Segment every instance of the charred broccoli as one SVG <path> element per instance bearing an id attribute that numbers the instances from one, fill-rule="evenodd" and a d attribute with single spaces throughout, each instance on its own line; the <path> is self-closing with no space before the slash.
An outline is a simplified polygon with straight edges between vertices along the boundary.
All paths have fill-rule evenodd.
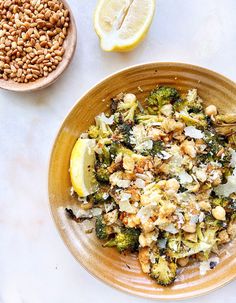
<path id="1" fill-rule="evenodd" d="M 112 135 L 112 131 L 109 125 L 107 124 L 106 119 L 108 119 L 104 114 L 103 112 L 102 114 L 98 115 L 95 119 L 96 125 L 91 125 L 88 131 L 88 136 L 91 138 L 106 138 Z"/>
<path id="2" fill-rule="evenodd" d="M 122 142 L 125 146 L 130 147 L 132 147 L 130 141 L 131 134 L 132 128 L 132 124 L 130 123 L 124 123 L 120 125 L 119 125 L 117 129 L 117 133 L 120 134 L 121 138 L 120 137 L 120 142 Z"/>
<path id="3" fill-rule="evenodd" d="M 151 149 L 144 149 L 141 154 L 144 156 L 151 156 L 156 157 L 154 156 L 158 155 L 162 156 L 163 146 L 164 145 L 162 141 L 153 141 L 153 144 Z"/>
<path id="4" fill-rule="evenodd" d="M 165 86 L 161 86 L 153 90 L 149 96 L 146 100 L 148 104 L 148 110 L 150 113 L 151 114 L 158 114 L 163 105 L 175 102 L 180 96 L 179 95 L 178 91 L 174 88 Z"/>
<path id="5" fill-rule="evenodd" d="M 203 252 L 205 256 L 208 256 L 212 248 L 216 243 L 217 239 L 216 237 L 216 233 L 218 229 L 218 227 L 213 226 L 209 226 L 204 229 L 203 229 L 199 226 L 198 225 L 196 234 L 194 238 L 197 238 L 193 241 L 187 240 L 186 238 L 182 237 L 179 235 L 171 237 L 172 238 L 168 240 L 168 247 L 167 252 L 166 252 L 169 257 L 177 259 L 182 258 L 196 254 L 200 252 Z"/>
<path id="6" fill-rule="evenodd" d="M 133 153 L 134 155 L 133 151 L 127 148 L 121 144 L 116 142 L 115 142 L 111 144 L 110 149 L 110 153 L 112 158 L 116 157 L 119 153 L 125 155 L 129 155 L 130 157 Z"/>
<path id="7" fill-rule="evenodd" d="M 163 286 L 167 286 L 174 282 L 175 279 L 177 274 L 177 264 L 172 261 L 167 261 L 164 256 L 160 256 L 157 258 L 155 263 L 151 265 L 151 269 L 150 276 L 152 279 L 156 280 L 157 284 L 159 284 Z"/>
<path id="8" fill-rule="evenodd" d="M 96 236 L 100 239 L 104 239 L 104 240 L 108 239 L 109 236 L 107 224 L 106 226 L 103 221 L 102 216 L 98 216 L 96 219 L 95 228 Z"/>
<path id="9" fill-rule="evenodd" d="M 109 166 L 111 163 L 111 157 L 109 147 L 108 147 L 104 145 L 100 150 L 100 152 L 97 156 L 97 159 L 99 163 L 105 165 Z"/>
<path id="10" fill-rule="evenodd" d="M 183 99 L 179 98 L 174 104 L 173 106 L 174 110 L 179 112 L 181 111 L 185 111 L 189 113 L 192 113 L 197 114 L 201 112 L 203 108 L 202 105 L 202 101 L 197 95 L 197 91 L 195 90 L 190 90 L 188 94 L 185 99 Z"/>
<path id="11" fill-rule="evenodd" d="M 159 123 L 163 121 L 163 117 L 159 117 L 158 115 L 152 115 L 138 114 L 136 118 L 137 122 L 142 124 L 149 125 L 156 123 Z"/>
<path id="12" fill-rule="evenodd" d="M 110 174 L 107 168 L 107 165 L 103 164 L 96 164 L 95 167 L 95 176 L 97 180 L 98 181 L 102 183 L 110 182 L 109 181 Z"/>
<path id="13" fill-rule="evenodd" d="M 110 197 L 109 192 L 108 194 L 109 188 L 110 187 L 104 186 L 103 186 L 99 188 L 97 192 L 95 192 L 92 196 L 92 201 L 95 203 L 103 203 L 108 201 Z"/>
<path id="14" fill-rule="evenodd" d="M 115 233 L 115 237 L 109 240 L 105 245 L 105 247 L 116 247 L 119 252 L 126 250 L 136 251 L 138 249 L 139 243 L 138 238 L 139 240 L 140 231 L 139 229 L 133 228 L 122 228 L 120 232 L 116 234 Z"/>
<path id="15" fill-rule="evenodd" d="M 135 95 L 131 94 L 128 94 L 124 95 L 123 99 L 119 100 L 117 104 L 117 110 L 114 114 L 114 119 L 116 123 L 133 122 L 135 118 L 136 111 L 138 107 L 138 102 Z"/>

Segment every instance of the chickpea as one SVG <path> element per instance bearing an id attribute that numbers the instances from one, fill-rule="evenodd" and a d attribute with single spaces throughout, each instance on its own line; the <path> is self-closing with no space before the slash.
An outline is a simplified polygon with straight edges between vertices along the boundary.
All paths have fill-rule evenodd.
<path id="1" fill-rule="evenodd" d="M 165 186 L 168 191 L 169 189 L 174 191 L 177 192 L 178 192 L 180 185 L 178 181 L 174 178 L 170 179 L 166 181 L 166 186 Z"/>
<path id="2" fill-rule="evenodd" d="M 139 218 L 134 214 L 129 214 L 127 217 L 127 221 L 126 225 L 131 228 L 137 227 L 140 223 L 140 218 Z"/>
<path id="3" fill-rule="evenodd" d="M 208 116 L 213 116 L 213 117 L 217 115 L 217 109 L 215 105 L 209 105 L 209 106 L 205 108 L 205 114 Z"/>
<path id="4" fill-rule="evenodd" d="M 187 188 L 190 192 L 194 192 L 194 193 L 198 191 L 200 188 L 200 184 L 197 182 L 194 183 L 189 185 L 188 184 Z"/>
<path id="5" fill-rule="evenodd" d="M 150 219 L 148 221 L 142 224 L 142 231 L 143 229 L 144 233 L 148 233 L 153 231 L 155 229 L 155 225 L 153 221 Z"/>
<path id="6" fill-rule="evenodd" d="M 129 156 L 125 155 L 123 158 L 123 165 L 124 169 L 131 171 L 133 171 L 135 166 L 135 162 L 133 158 Z"/>
<path id="7" fill-rule="evenodd" d="M 137 98 L 136 97 L 134 94 L 128 93 L 124 96 L 124 102 L 127 103 L 131 103 L 135 102 Z"/>
<path id="8" fill-rule="evenodd" d="M 93 202 L 89 201 L 91 202 L 83 203 L 82 203 L 80 207 L 84 210 L 88 210 L 92 208 L 93 206 Z"/>
<path id="9" fill-rule="evenodd" d="M 161 125 L 162 129 L 166 132 L 164 133 L 169 133 L 175 130 L 182 130 L 184 128 L 184 124 L 181 122 L 177 122 L 173 119 L 168 118 L 164 119 Z"/>
<path id="10" fill-rule="evenodd" d="M 145 234 L 141 233 L 139 237 L 139 242 L 141 247 L 150 246 L 155 240 L 155 236 L 157 236 L 156 232 L 154 231 L 152 232 L 150 232 Z"/>
<path id="11" fill-rule="evenodd" d="M 189 141 L 185 140 L 181 145 L 181 147 L 184 153 L 188 155 L 192 158 L 195 158 L 196 156 L 196 152 L 195 145 L 193 141 Z"/>
<path id="12" fill-rule="evenodd" d="M 138 258 L 143 272 L 145 273 L 149 273 L 150 271 L 150 260 L 149 255 L 150 257 L 149 249 L 148 247 L 144 247 L 139 250 Z"/>
<path id="13" fill-rule="evenodd" d="M 169 165 L 165 163 L 164 163 L 160 166 L 159 171 L 167 175 L 168 173 L 169 175 Z"/>
<path id="14" fill-rule="evenodd" d="M 178 259 L 177 263 L 178 261 L 178 263 L 181 267 L 185 267 L 189 262 L 189 258 L 187 257 L 183 258 Z"/>
<path id="15" fill-rule="evenodd" d="M 222 244 L 229 242 L 230 240 L 229 236 L 226 230 L 222 230 L 218 235 L 218 237 L 220 241 L 221 245 Z"/>
<path id="16" fill-rule="evenodd" d="M 158 185 L 160 189 L 164 189 L 166 185 L 167 181 L 165 180 L 161 180 L 156 184 Z"/>
<path id="17" fill-rule="evenodd" d="M 211 206 L 209 202 L 201 201 L 200 200 L 199 205 L 202 210 L 209 211 L 211 210 Z"/>
<path id="18" fill-rule="evenodd" d="M 186 232 L 191 233 L 195 233 L 196 231 L 196 224 L 194 223 L 187 223 L 181 228 Z"/>
<path id="19" fill-rule="evenodd" d="M 213 209 L 212 210 L 212 214 L 215 219 L 223 221 L 226 220 L 226 213 L 224 208 L 220 206 L 218 206 Z"/>
<path id="20" fill-rule="evenodd" d="M 201 169 L 197 169 L 196 172 L 196 176 L 199 181 L 204 182 L 206 181 L 207 177 L 207 175 L 205 171 Z"/>
<path id="21" fill-rule="evenodd" d="M 115 223 L 117 221 L 118 217 L 118 212 L 116 209 L 104 215 L 104 219 L 107 225 L 111 225 Z"/>
<path id="22" fill-rule="evenodd" d="M 166 116 L 166 117 L 171 116 L 172 112 L 172 105 L 171 104 L 168 104 L 164 105 L 161 109 L 161 113 Z"/>
<path id="23" fill-rule="evenodd" d="M 229 234 L 231 239 L 233 240 L 236 236 L 236 222 L 232 221 L 234 222 L 230 222 L 228 227 L 227 230 L 228 234 Z"/>

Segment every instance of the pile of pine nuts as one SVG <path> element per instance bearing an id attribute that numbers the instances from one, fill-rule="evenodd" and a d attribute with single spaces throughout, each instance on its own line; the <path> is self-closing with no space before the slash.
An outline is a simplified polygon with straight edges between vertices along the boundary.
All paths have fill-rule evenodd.
<path id="1" fill-rule="evenodd" d="M 66 37 L 69 25 L 69 12 L 60 1 L 56 0 L 0 0 L 0 79 L 10 80 L 11 79 L 19 83 L 26 83 L 42 77 L 47 77 L 49 73 L 56 69 L 62 59 L 64 52 L 63 43 Z"/>

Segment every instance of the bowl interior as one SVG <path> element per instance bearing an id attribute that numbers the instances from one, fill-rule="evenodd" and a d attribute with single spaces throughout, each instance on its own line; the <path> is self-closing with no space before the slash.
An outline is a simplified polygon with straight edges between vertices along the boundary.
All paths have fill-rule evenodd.
<path id="1" fill-rule="evenodd" d="M 154 63 L 137 66 L 124 70 L 113 75 L 98 84 L 85 95 L 81 99 L 74 107 L 63 123 L 58 135 L 52 152 L 49 173 L 49 197 L 52 213 L 57 227 L 64 241 L 76 259 L 92 274 L 110 285 L 133 294 L 148 298 L 163 299 L 175 299 L 186 298 L 206 293 L 231 281 L 236 275 L 236 245 L 235 241 L 223 248 L 220 255 L 221 261 L 219 265 L 204 276 L 199 276 L 199 267 L 197 263 L 182 270 L 181 274 L 173 286 L 165 288 L 158 286 L 142 272 L 135 255 L 126 255 L 117 253 L 115 249 L 102 248 L 101 243 L 93 234 L 85 234 L 82 224 L 78 224 L 66 218 L 64 208 L 71 205 L 76 205 L 76 200 L 70 196 L 70 189 L 71 185 L 68 171 L 70 154 L 74 144 L 80 133 L 86 130 L 94 121 L 94 117 L 104 111 L 108 111 L 110 98 L 121 92 L 131 92 L 136 94 L 139 100 L 143 100 L 152 89 L 158 84 L 162 84 L 174 86 L 183 91 L 192 88 L 197 88 L 200 96 L 209 104 L 215 104 L 221 112 L 236 112 L 236 84 L 218 74 L 202 68 L 185 64 L 167 63 Z"/>
<path id="2" fill-rule="evenodd" d="M 0 88 L 13 91 L 24 92 L 29 91 L 33 91 L 44 88 L 55 82 L 67 67 L 73 57 L 76 45 L 77 39 L 77 34 L 75 21 L 71 10 L 68 4 L 65 0 L 61 0 L 64 4 L 65 7 L 69 10 L 70 14 L 70 22 L 67 35 L 64 41 L 63 46 L 65 50 L 62 60 L 58 65 L 56 69 L 49 73 L 47 77 L 43 77 L 36 80 L 32 82 L 24 83 L 18 83 L 13 80 L 9 79 L 9 80 L 0 79 Z"/>

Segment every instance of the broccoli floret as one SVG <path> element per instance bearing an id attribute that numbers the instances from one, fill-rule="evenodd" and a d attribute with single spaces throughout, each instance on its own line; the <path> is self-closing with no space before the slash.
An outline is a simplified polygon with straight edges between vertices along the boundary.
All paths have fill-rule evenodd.
<path id="1" fill-rule="evenodd" d="M 160 257 L 156 258 L 156 261 L 151 267 L 150 277 L 156 281 L 158 285 L 167 286 L 174 282 L 175 279 L 177 275 L 177 264 L 172 261 L 168 261 L 162 256 L 158 256 Z"/>
<path id="2" fill-rule="evenodd" d="M 110 151 L 109 149 L 112 158 L 115 158 L 118 154 L 120 151 L 122 147 L 122 145 L 118 142 L 113 142 L 110 146 Z"/>
<path id="3" fill-rule="evenodd" d="M 108 239 L 109 235 L 108 230 L 108 228 L 106 224 L 104 224 L 102 217 L 103 216 L 98 216 L 96 219 L 95 228 L 96 236 L 100 239 L 104 239 L 104 240 Z"/>
<path id="4" fill-rule="evenodd" d="M 133 122 L 135 119 L 136 111 L 138 107 L 138 102 L 134 94 L 126 94 L 123 98 L 123 100 L 118 101 L 117 108 L 117 109 L 114 115 L 114 119 L 116 123 Z"/>
<path id="5" fill-rule="evenodd" d="M 227 214 L 231 214 L 235 213 L 236 209 L 236 200 L 229 197 L 216 197 L 218 198 L 214 198 L 211 202 L 212 205 L 214 205 L 214 207 L 219 206 L 223 207 L 225 210 Z"/>
<path id="6" fill-rule="evenodd" d="M 112 131 L 109 125 L 104 122 L 104 120 L 106 117 L 104 114 L 104 113 L 99 115 L 95 118 L 96 126 L 94 125 L 90 126 L 89 130 L 88 131 L 88 136 L 91 138 L 106 138 L 112 135 Z"/>
<path id="7" fill-rule="evenodd" d="M 130 138 L 131 137 L 132 125 L 131 123 L 124 123 L 120 125 L 119 125 L 117 129 L 118 134 L 122 135 L 121 136 L 120 142 L 122 142 L 125 146 L 130 147 L 131 147 Z"/>
<path id="8" fill-rule="evenodd" d="M 148 110 L 150 113 L 151 114 L 158 114 L 163 105 L 175 102 L 179 97 L 179 93 L 178 92 L 175 88 L 163 86 L 160 87 L 155 89 L 154 89 L 146 100 L 148 105 Z"/>
<path id="9" fill-rule="evenodd" d="M 95 176 L 97 180 L 98 181 L 102 183 L 110 182 L 109 181 L 110 174 L 107 168 L 107 165 L 103 164 L 96 164 L 95 167 Z"/>
<path id="10" fill-rule="evenodd" d="M 206 224 L 208 228 L 219 228 L 226 227 L 226 222 L 220 220 L 216 220 L 211 214 L 209 214 L 205 216 L 204 221 Z"/>
<path id="11" fill-rule="evenodd" d="M 140 230 L 135 228 L 122 228 L 120 232 L 115 235 L 115 237 L 108 241 L 105 245 L 105 247 L 116 247 L 119 252 L 121 252 L 125 250 L 130 250 L 133 252 L 137 250 L 139 245 L 139 240 Z"/>
<path id="12" fill-rule="evenodd" d="M 94 203 L 103 203 L 107 202 L 110 198 L 109 191 L 109 187 L 107 186 L 103 186 L 99 188 L 98 191 L 93 194 L 91 198 Z"/>
<path id="13" fill-rule="evenodd" d="M 99 128 L 97 126 L 93 125 L 92 124 L 89 128 L 88 132 L 88 136 L 91 138 L 98 138 L 100 134 Z"/>
<path id="14" fill-rule="evenodd" d="M 109 166 L 111 163 L 111 157 L 109 147 L 108 147 L 104 145 L 103 146 L 101 149 L 101 153 L 97 155 L 97 159 L 99 163 L 105 165 Z"/>
<path id="15" fill-rule="evenodd" d="M 192 89 L 188 91 L 188 92 L 184 98 L 184 99 L 179 98 L 175 103 L 173 106 L 175 111 L 181 112 L 179 111 L 185 111 L 189 113 L 197 114 L 201 112 L 203 108 L 202 105 L 202 100 L 198 97 L 196 89 Z"/>
<path id="16" fill-rule="evenodd" d="M 185 112 L 180 114 L 180 117 L 186 125 L 191 126 L 195 126 L 199 128 L 204 129 L 207 127 L 208 127 L 208 121 L 207 116 L 201 113 L 196 114 L 192 112 L 192 113 Z"/>
<path id="17" fill-rule="evenodd" d="M 155 141 L 154 140 L 152 149 L 147 149 L 142 152 L 142 155 L 145 156 L 149 156 L 149 155 L 154 157 L 159 154 L 159 155 L 163 155 L 162 154 L 161 152 L 163 151 L 163 145 L 164 145 L 162 141 Z"/>
<path id="18" fill-rule="evenodd" d="M 174 103 L 173 108 L 174 110 L 179 112 L 181 111 L 185 111 L 189 113 L 197 114 L 201 113 L 201 112 L 203 108 L 201 103 L 197 101 L 191 102 L 186 99 L 182 99 L 180 98 Z"/>
<path id="19" fill-rule="evenodd" d="M 171 257 L 171 258 L 175 258 L 177 259 L 182 258 L 193 255 L 200 252 L 203 252 L 205 256 L 208 256 L 213 247 L 216 243 L 217 239 L 216 237 L 216 233 L 218 229 L 218 227 L 208 226 L 204 231 L 199 225 L 197 228 L 197 235 L 196 242 L 189 241 L 182 238 L 179 238 L 179 236 L 173 237 L 171 241 L 169 239 L 168 244 L 168 246 L 167 255 Z"/>
<path id="20" fill-rule="evenodd" d="M 114 158 L 120 153 L 124 155 L 128 155 L 131 156 L 135 153 L 133 151 L 125 147 L 121 144 L 117 142 L 115 142 L 111 144 L 110 149 L 110 153 L 112 158 Z"/>
<path id="21" fill-rule="evenodd" d="M 208 130 L 204 132 L 204 136 L 203 140 L 204 140 L 207 146 L 208 156 L 209 160 L 208 162 L 213 160 L 214 161 L 218 160 L 219 161 L 226 165 L 226 164 L 230 162 L 231 157 L 229 153 L 225 153 L 225 156 L 223 157 L 220 156 L 220 157 L 217 156 L 218 152 L 224 147 L 225 143 L 225 138 L 222 136 L 216 134 L 212 129 L 212 131 L 208 131 Z M 206 160 L 207 162 L 207 157 Z"/>
<path id="22" fill-rule="evenodd" d="M 137 123 L 141 124 L 150 125 L 156 123 L 162 122 L 163 121 L 163 117 L 159 117 L 158 115 L 146 115 L 140 114 L 139 116 L 138 114 L 136 118 L 137 122 Z"/>

